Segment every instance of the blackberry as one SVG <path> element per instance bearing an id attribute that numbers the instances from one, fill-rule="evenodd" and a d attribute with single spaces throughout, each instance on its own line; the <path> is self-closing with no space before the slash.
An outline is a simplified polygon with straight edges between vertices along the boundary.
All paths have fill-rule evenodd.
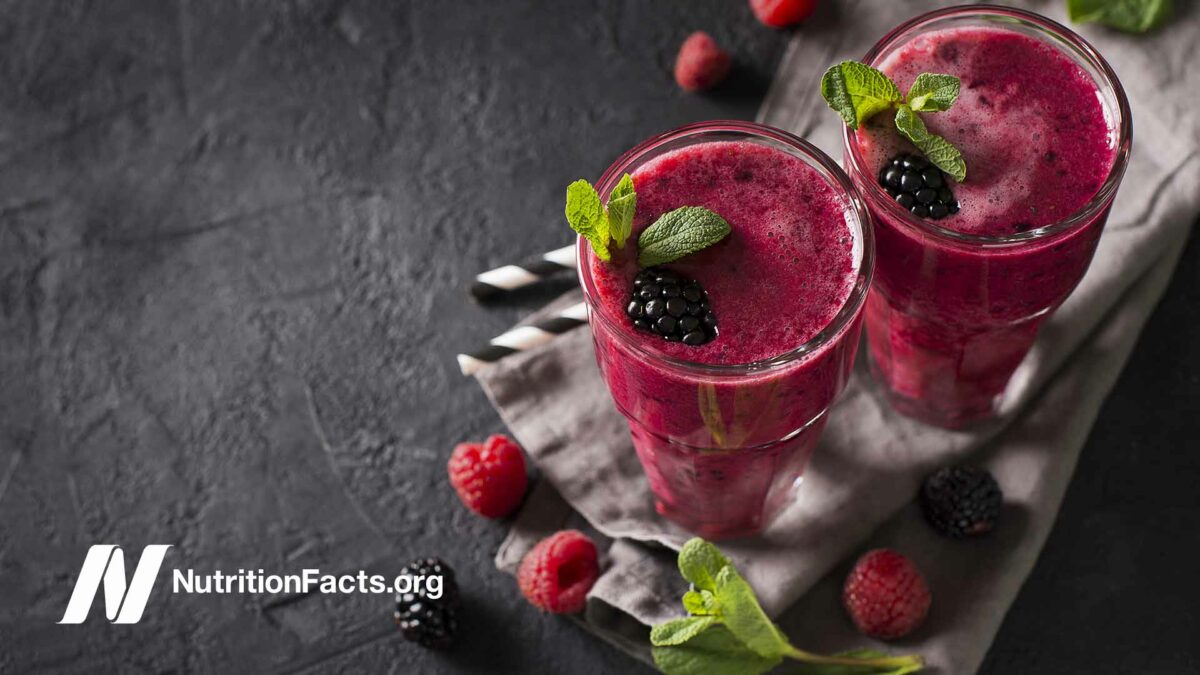
<path id="1" fill-rule="evenodd" d="M 941 533 L 950 537 L 959 538 L 983 534 L 992 530 L 999 515 L 1003 498 L 999 485 L 991 474 L 984 469 L 968 466 L 955 466 L 941 468 L 926 478 L 920 492 L 921 507 L 928 522 Z"/>
<path id="2" fill-rule="evenodd" d="M 647 268 L 639 272 L 634 279 L 632 295 L 626 309 L 626 314 L 637 329 L 655 333 L 666 340 L 682 342 L 690 346 L 698 346 L 713 340 L 717 335 L 717 319 L 709 304 L 707 292 L 697 282 L 661 268 Z"/>
<path id="3" fill-rule="evenodd" d="M 414 559 L 399 574 L 413 578 L 414 589 L 404 593 L 397 593 L 396 600 L 395 620 L 405 639 L 428 648 L 445 648 L 451 646 L 457 627 L 457 612 L 460 600 L 453 570 L 444 562 L 437 558 Z M 426 580 L 431 576 L 441 576 L 441 593 L 437 599 L 429 597 Z M 417 587 L 416 577 L 425 577 Z"/>
<path id="4" fill-rule="evenodd" d="M 924 158 L 916 155 L 900 154 L 890 160 L 879 172 L 879 183 L 895 199 L 897 203 L 917 217 L 938 220 L 959 212 L 959 206 L 943 172 Z"/>

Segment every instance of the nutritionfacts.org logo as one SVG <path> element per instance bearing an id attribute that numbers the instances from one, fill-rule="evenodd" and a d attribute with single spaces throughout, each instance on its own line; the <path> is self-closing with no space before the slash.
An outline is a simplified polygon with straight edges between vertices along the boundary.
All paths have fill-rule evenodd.
<path id="1" fill-rule="evenodd" d="M 441 575 L 401 575 L 393 578 L 361 571 L 344 574 L 323 574 L 319 569 L 306 568 L 296 573 L 270 574 L 261 569 L 239 569 L 232 573 L 219 571 L 199 573 L 190 568 L 172 570 L 171 594 L 304 594 L 316 592 L 327 594 L 369 593 L 373 594 L 420 593 L 433 600 L 442 598 L 444 581 Z M 86 556 L 60 624 L 81 624 L 87 619 L 97 593 L 103 591 L 106 617 L 113 624 L 134 624 L 141 620 L 170 545 L 149 545 L 144 548 L 131 578 L 126 576 L 125 552 L 118 545 L 92 545 Z"/>

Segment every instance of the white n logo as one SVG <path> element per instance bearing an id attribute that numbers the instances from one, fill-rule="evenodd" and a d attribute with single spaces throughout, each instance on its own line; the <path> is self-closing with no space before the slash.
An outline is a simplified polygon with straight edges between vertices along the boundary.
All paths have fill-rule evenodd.
<path id="1" fill-rule="evenodd" d="M 84 622 L 103 579 L 106 614 L 109 621 L 119 624 L 132 624 L 140 621 L 164 557 L 171 545 L 149 545 L 145 547 L 136 567 L 131 583 L 127 583 L 123 552 L 118 545 L 93 545 L 85 558 L 76 584 L 63 617 L 58 624 L 79 624 Z"/>

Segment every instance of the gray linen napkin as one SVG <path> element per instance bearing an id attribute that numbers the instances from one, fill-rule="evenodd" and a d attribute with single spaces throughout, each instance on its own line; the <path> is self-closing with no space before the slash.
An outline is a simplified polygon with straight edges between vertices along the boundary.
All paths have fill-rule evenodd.
<path id="1" fill-rule="evenodd" d="M 884 402 L 860 363 L 854 378 L 834 410 L 796 501 L 760 537 L 721 544 L 756 589 L 766 610 L 806 649 L 828 651 L 871 643 L 855 633 L 839 607 L 838 587 L 854 555 L 870 547 L 892 546 L 912 557 L 929 579 L 935 598 L 929 621 L 914 636 L 884 649 L 922 652 L 936 673 L 974 673 L 1045 541 L 1091 425 L 1172 272 L 1200 205 L 1200 118 L 1190 113 L 1200 74 L 1194 67 L 1197 12 L 1180 6 L 1178 21 L 1149 36 L 1127 36 L 1088 26 L 1078 28 L 1110 60 L 1127 89 L 1133 108 L 1135 140 L 1132 160 L 1094 261 L 1080 286 L 1044 327 L 1034 348 L 1015 375 L 1003 400 L 1001 420 L 986 428 L 961 433 L 932 428 L 895 414 Z M 596 369 L 589 332 L 581 328 L 539 349 L 516 355 L 477 374 L 479 382 L 543 475 L 497 555 L 497 566 L 510 572 L 538 538 L 566 525 L 585 525 L 604 535 L 606 568 L 591 594 L 583 623 L 603 638 L 641 658 L 648 659 L 647 625 L 682 614 L 678 599 L 685 589 L 675 567 L 673 552 L 691 535 L 657 516 L 623 419 L 616 413 Z M 816 90 L 820 75 L 830 62 L 861 56 L 876 39 L 900 21 L 945 3 L 927 2 L 839 3 L 838 17 L 825 16 L 792 39 L 759 120 L 803 135 L 835 157 L 840 157 L 838 118 L 826 109 Z M 994 536 L 968 543 L 943 540 L 930 532 L 911 503 L 921 478 L 933 467 L 967 458 L 991 468 L 1006 494 L 1006 511 Z M 1061 1 L 1020 3 L 1062 21 Z M 554 307 L 580 300 L 577 291 L 559 299 Z"/>

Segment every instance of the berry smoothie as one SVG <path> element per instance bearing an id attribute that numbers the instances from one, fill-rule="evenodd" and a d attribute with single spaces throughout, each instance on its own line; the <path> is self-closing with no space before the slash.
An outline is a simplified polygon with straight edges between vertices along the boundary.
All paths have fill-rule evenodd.
<path id="1" fill-rule="evenodd" d="M 588 297 L 598 363 L 618 410 L 629 419 L 633 440 L 662 514 L 707 537 L 741 536 L 757 532 L 791 497 L 825 423 L 825 412 L 844 386 L 853 363 L 871 258 L 870 235 L 863 236 L 864 212 L 837 167 L 797 138 L 750 123 L 715 123 L 690 127 L 647 142 L 611 167 L 600 187 L 603 193 L 624 171 L 631 173 L 638 198 L 633 238 L 606 263 L 583 246 L 581 276 Z M 669 340 L 635 323 L 629 312 L 638 276 L 652 284 L 664 271 L 694 293 L 701 287 L 716 329 L 703 345 Z M 701 206 L 722 215 L 733 231 L 720 243 L 649 272 L 638 271 L 636 236 L 663 214 L 682 206 Z"/>
<path id="2" fill-rule="evenodd" d="M 1002 10 L 1026 24 L 988 22 L 985 12 L 965 8 L 919 18 L 886 38 L 868 60 L 906 91 L 920 72 L 947 73 L 961 78 L 959 101 L 947 112 L 922 115 L 931 132 L 945 137 L 963 152 L 969 174 L 961 185 L 945 178 L 958 203 L 952 214 L 935 220 L 910 214 L 882 189 L 889 161 L 918 151 L 897 133 L 889 115 L 877 115 L 857 132 L 847 132 L 847 162 L 874 215 L 879 261 L 866 312 L 871 365 L 897 410 L 942 426 L 955 427 L 992 416 L 1011 376 L 1031 347 L 1042 322 L 1072 291 L 1088 267 L 1104 225 L 1128 149 L 1128 114 L 1120 88 L 1107 66 L 1074 34 L 1064 39 L 1081 47 L 1073 53 L 1046 37 L 1070 32 L 1031 13 Z"/>

